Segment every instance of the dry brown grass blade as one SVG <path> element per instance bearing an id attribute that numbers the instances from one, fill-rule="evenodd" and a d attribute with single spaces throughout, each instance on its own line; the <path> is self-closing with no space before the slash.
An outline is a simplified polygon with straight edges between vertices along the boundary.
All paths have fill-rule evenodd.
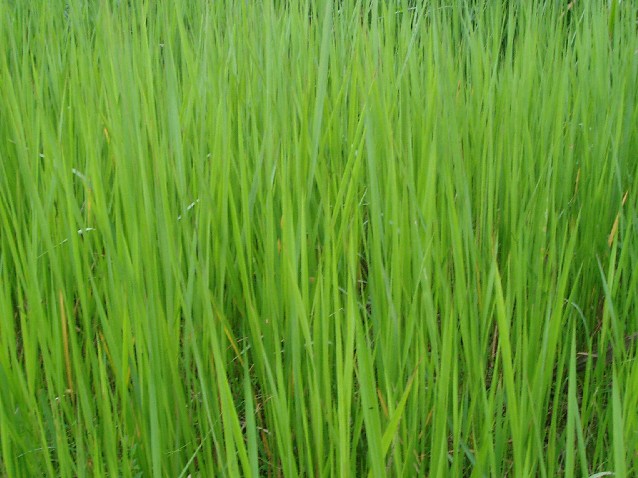
<path id="1" fill-rule="evenodd" d="M 576 369 L 579 373 L 585 371 L 588 363 L 591 359 L 594 363 L 599 359 L 599 354 L 582 352 L 578 354 Z M 608 347 L 604 357 L 605 364 L 609 364 L 612 362 L 614 354 L 614 348 L 613 344 Z M 625 336 L 624 342 L 625 348 L 629 348 L 638 337 L 638 332 Z"/>

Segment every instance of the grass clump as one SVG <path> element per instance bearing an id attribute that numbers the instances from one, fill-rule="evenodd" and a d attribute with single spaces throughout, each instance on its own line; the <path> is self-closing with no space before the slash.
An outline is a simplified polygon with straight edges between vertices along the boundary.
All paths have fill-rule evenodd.
<path id="1" fill-rule="evenodd" d="M 638 38 L 635 7 L 629 2 L 340 1 L 260 2 L 34 2 L 0 1 L 0 474 L 8 476 L 601 476 L 638 475 L 638 371 L 634 335 L 638 328 Z"/>

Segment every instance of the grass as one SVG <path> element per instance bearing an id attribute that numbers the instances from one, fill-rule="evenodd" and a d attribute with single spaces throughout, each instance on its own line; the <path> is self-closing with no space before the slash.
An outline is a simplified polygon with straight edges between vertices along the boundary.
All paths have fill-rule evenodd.
<path id="1" fill-rule="evenodd" d="M 3 0 L 0 9 L 0 476 L 540 476 L 638 476 L 638 371 L 635 341 L 624 339 L 638 330 L 638 10 L 628 2 L 341 1 L 167 2 Z"/>

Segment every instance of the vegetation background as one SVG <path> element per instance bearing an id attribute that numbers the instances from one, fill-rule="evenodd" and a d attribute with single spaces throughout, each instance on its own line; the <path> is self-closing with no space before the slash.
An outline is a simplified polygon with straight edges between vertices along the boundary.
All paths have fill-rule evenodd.
<path id="1" fill-rule="evenodd" d="M 638 476 L 638 370 L 634 334 L 638 329 L 638 7 L 630 1 L 320 1 L 0 1 L 0 474 L 6 476 L 541 476 Z"/>

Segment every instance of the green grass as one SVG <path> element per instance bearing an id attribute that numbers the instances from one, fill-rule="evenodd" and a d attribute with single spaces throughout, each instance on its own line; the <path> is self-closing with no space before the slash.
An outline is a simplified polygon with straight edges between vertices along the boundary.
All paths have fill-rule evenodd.
<path id="1" fill-rule="evenodd" d="M 366 0 L 320 1 L 98 1 L 0 0 L 0 475 L 9 477 L 60 476 L 425 476 L 510 477 L 638 476 L 638 371 L 635 342 L 624 338 L 638 330 L 638 12 L 631 2 L 529 2 Z"/>

